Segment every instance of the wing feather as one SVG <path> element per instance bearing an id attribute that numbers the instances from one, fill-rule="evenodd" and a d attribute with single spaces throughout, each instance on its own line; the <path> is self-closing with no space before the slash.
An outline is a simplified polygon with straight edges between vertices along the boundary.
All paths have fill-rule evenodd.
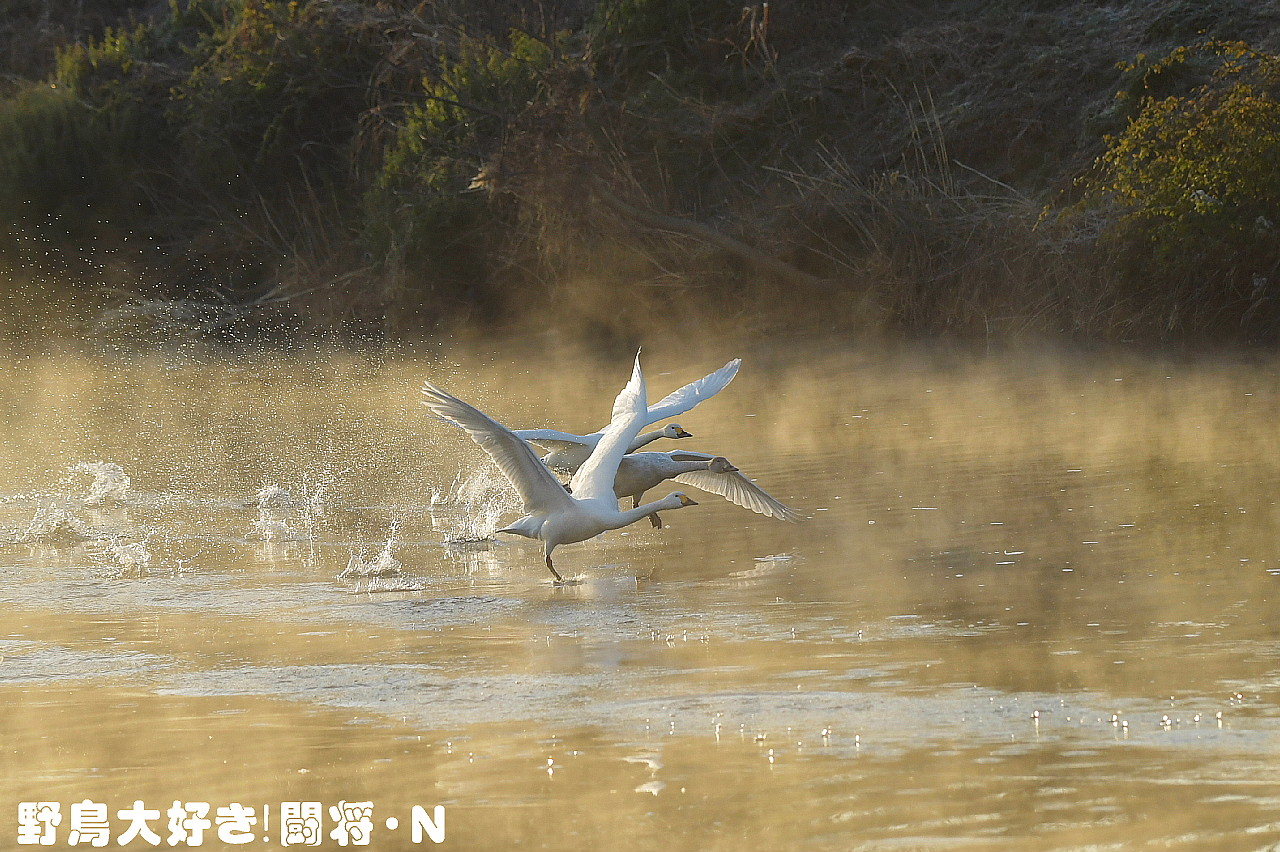
<path id="1" fill-rule="evenodd" d="M 493 460 L 515 488 L 523 501 L 525 513 L 553 511 L 571 504 L 573 500 L 555 477 L 539 459 L 530 446 L 513 432 L 484 413 L 426 381 L 423 388 L 424 403 L 434 414 L 462 428 Z"/>
<path id="2" fill-rule="evenodd" d="M 733 359 L 723 367 L 696 381 L 690 383 L 676 390 L 648 408 L 648 420 L 644 425 L 650 425 L 686 412 L 725 389 L 736 375 L 741 365 L 741 359 Z"/>
<path id="3" fill-rule="evenodd" d="M 598 435 L 588 436 L 583 436 L 552 429 L 531 429 L 513 430 L 514 434 L 524 440 L 551 449 L 559 449 L 574 446 L 593 446 L 598 439 Z"/>
<path id="4" fill-rule="evenodd" d="M 667 456 L 674 461 L 681 462 L 704 461 L 710 461 L 717 457 L 711 454 L 694 451 L 680 450 L 674 450 L 666 453 Z"/>
<path id="5" fill-rule="evenodd" d="M 782 503 L 737 471 L 726 473 L 716 473 L 704 470 L 685 473 L 675 476 L 674 480 L 720 496 L 737 505 L 762 515 L 792 522 L 799 520 L 803 517 L 798 511 Z"/>

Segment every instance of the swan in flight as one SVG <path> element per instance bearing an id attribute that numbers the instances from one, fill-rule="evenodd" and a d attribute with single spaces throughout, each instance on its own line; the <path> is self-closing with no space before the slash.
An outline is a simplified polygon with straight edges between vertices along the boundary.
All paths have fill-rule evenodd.
<path id="1" fill-rule="evenodd" d="M 603 431 L 583 436 L 552 429 L 515 430 L 516 436 L 550 451 L 542 459 L 544 464 L 560 473 L 570 475 L 576 472 L 587 459 Z M 631 443 L 627 449 L 627 454 L 634 453 L 650 443 L 662 438 L 679 439 L 694 436 L 678 424 L 672 423 L 662 429 L 640 434 Z"/>
<path id="2" fill-rule="evenodd" d="M 733 503 L 759 514 L 791 522 L 801 519 L 800 513 L 777 500 L 744 475 L 725 458 L 704 453 L 677 450 L 664 453 L 656 452 L 629 453 L 622 458 L 615 481 L 615 494 L 620 499 L 631 496 L 635 507 L 639 506 L 643 493 L 669 479 L 721 496 Z M 649 517 L 654 528 L 661 528 L 661 522 L 656 513 Z"/>
<path id="3" fill-rule="evenodd" d="M 735 377 L 741 365 L 741 359 L 733 359 L 721 368 L 696 381 L 683 386 L 649 408 L 640 429 L 684 413 L 723 390 Z M 526 429 L 513 432 L 519 437 L 549 450 L 543 461 L 550 468 L 565 473 L 574 474 L 585 462 L 605 431 L 601 430 L 588 435 L 578 435 L 553 429 Z M 627 453 L 633 453 L 653 441 L 663 437 L 679 439 L 693 436 L 677 424 L 670 424 L 663 429 L 635 436 L 627 448 Z"/>
<path id="4" fill-rule="evenodd" d="M 631 379 L 615 399 L 610 423 L 601 433 L 588 457 L 571 479 L 571 495 L 523 439 L 484 413 L 426 381 L 423 386 L 424 404 L 436 415 L 464 429 L 479 446 L 486 451 L 515 488 L 523 502 L 526 515 L 500 531 L 543 540 L 545 563 L 559 584 L 565 582 L 553 565 L 552 552 L 558 545 L 584 541 L 608 530 L 624 527 L 654 513 L 698 504 L 682 493 L 674 492 L 663 499 L 620 512 L 613 485 L 621 459 L 642 428 L 651 423 L 646 386 L 637 355 Z"/>

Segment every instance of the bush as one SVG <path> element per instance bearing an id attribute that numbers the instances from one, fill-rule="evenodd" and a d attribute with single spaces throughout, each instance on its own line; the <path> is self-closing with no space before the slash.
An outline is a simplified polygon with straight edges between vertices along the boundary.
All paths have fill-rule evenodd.
<path id="1" fill-rule="evenodd" d="M 364 107 L 374 67 L 380 60 L 377 20 L 369 10 L 355 4 L 246 0 L 236 13 L 227 15 L 223 23 L 207 38 L 195 69 L 176 88 L 170 116 L 178 126 L 185 154 L 207 184 L 224 185 L 251 182 L 259 192 L 294 177 L 331 174 L 347 165 L 347 151 Z"/>
<path id="2" fill-rule="evenodd" d="M 589 58 L 597 77 L 606 85 L 616 83 L 627 88 L 648 88 L 656 77 L 675 77 L 692 87 L 696 81 L 705 85 L 711 79 L 706 72 L 723 65 L 725 56 L 736 48 L 730 31 L 743 14 L 743 4 L 728 0 L 606 0 L 598 5 L 586 28 Z"/>
<path id="3" fill-rule="evenodd" d="M 94 144 L 111 152 L 123 162 L 141 166 L 171 153 L 175 136 L 165 116 L 171 88 L 181 78 L 171 68 L 155 59 L 161 49 L 160 38 L 151 26 L 140 24 L 132 29 L 107 30 L 101 39 L 71 45 L 57 53 L 55 80 L 88 107 Z"/>
<path id="4" fill-rule="evenodd" d="M 0 214 L 10 219 L 42 220 L 51 215 L 73 208 L 90 198 L 101 197 L 112 173 L 105 154 L 93 133 L 91 112 L 68 89 L 47 84 L 33 84 L 0 103 Z"/>
<path id="5" fill-rule="evenodd" d="M 560 42 L 549 45 L 519 30 L 512 30 L 505 43 L 462 35 L 455 58 L 441 57 L 438 70 L 422 79 L 421 99 L 407 108 L 400 128 L 389 145 L 372 189 L 366 196 L 367 238 L 375 253 L 392 264 L 414 268 L 417 277 L 445 298 L 453 291 L 473 302 L 486 302 L 474 289 L 490 275 L 499 249 L 501 213 L 472 182 L 499 152 L 509 131 L 529 109 L 543 99 L 544 77 L 555 61 Z"/>
<path id="6" fill-rule="evenodd" d="M 465 187 L 489 156 L 497 151 L 508 128 L 528 106 L 538 99 L 543 77 L 555 57 L 552 47 L 518 30 L 511 31 L 507 47 L 464 35 L 460 41 L 457 60 L 441 59 L 439 72 L 422 79 L 422 100 L 408 107 L 401 128 L 386 154 L 378 183 L 381 188 L 397 190 L 429 189 L 441 192 L 454 192 Z"/>
<path id="7" fill-rule="evenodd" d="M 1109 235 L 1131 249 L 1134 269 L 1143 275 L 1202 288 L 1210 284 L 1271 289 L 1270 279 L 1280 265 L 1280 246 L 1275 229 L 1280 212 L 1280 57 L 1254 51 L 1242 44 L 1214 42 L 1177 50 L 1143 74 L 1164 85 L 1198 67 L 1210 66 L 1207 79 L 1184 94 L 1142 97 L 1127 130 L 1108 139 L 1108 148 L 1089 180 L 1089 203 L 1113 205 L 1117 213 Z"/>

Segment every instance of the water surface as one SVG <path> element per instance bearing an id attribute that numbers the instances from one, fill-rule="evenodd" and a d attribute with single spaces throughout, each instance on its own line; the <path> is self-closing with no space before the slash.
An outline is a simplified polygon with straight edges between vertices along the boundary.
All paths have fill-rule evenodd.
<path id="1" fill-rule="evenodd" d="M 1276 365 L 1011 357 L 950 360 L 755 352 L 728 391 L 678 421 L 697 437 L 661 445 L 720 453 L 811 519 L 795 526 L 757 516 L 707 494 L 655 531 L 643 524 L 557 551 L 557 565 L 582 584 L 553 587 L 536 542 L 482 540 L 517 513 L 513 496 L 462 432 L 424 416 L 416 391 L 427 376 L 515 427 L 599 428 L 628 372 L 627 362 L 518 352 L 439 356 L 261 355 L 230 360 L 67 353 L 14 356 L 18 369 L 0 381 L 0 535 L 0 802 L 0 837 L 13 835 L 17 801 L 204 801 L 374 800 L 379 820 L 418 804 L 447 806 L 450 848 L 644 849 L 1256 849 L 1280 842 L 1280 619 L 1275 614 L 1280 401 Z M 733 354 L 660 351 L 646 355 L 654 397 L 717 367 Z M 404 836 L 378 828 L 373 847 L 402 848 Z"/>

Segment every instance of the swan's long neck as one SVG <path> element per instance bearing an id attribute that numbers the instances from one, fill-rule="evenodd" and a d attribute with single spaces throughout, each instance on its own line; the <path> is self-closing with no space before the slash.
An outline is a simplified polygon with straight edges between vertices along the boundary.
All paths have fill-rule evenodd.
<path id="1" fill-rule="evenodd" d="M 633 453 L 637 451 L 641 448 L 664 436 L 661 431 L 651 431 L 637 436 L 629 446 L 627 453 Z"/>
<path id="2" fill-rule="evenodd" d="M 636 508 L 619 512 L 619 523 L 613 528 L 618 529 L 640 520 L 655 512 L 681 508 L 682 504 L 677 495 L 670 495 L 659 500 L 644 504 Z"/>

